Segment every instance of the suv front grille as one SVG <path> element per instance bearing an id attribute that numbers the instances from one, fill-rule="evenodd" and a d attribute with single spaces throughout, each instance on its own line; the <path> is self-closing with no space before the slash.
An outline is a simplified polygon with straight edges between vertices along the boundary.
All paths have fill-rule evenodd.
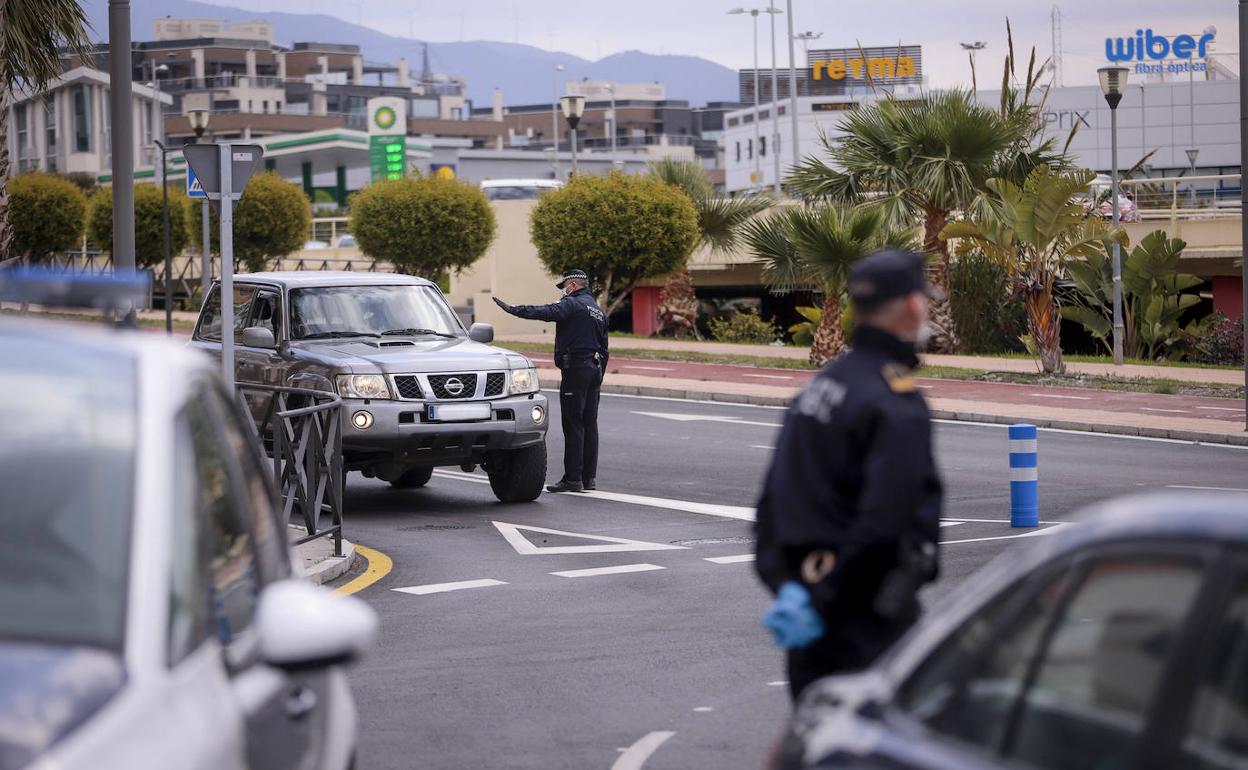
<path id="1" fill-rule="evenodd" d="M 419 399 L 423 398 L 423 393 L 417 377 L 413 375 L 395 375 L 394 380 L 399 397 L 405 399 Z"/>
<path id="2" fill-rule="evenodd" d="M 477 384 L 477 374 L 435 375 L 429 375 L 428 380 L 435 397 L 440 400 L 469 399 L 475 397 Z M 459 385 L 458 389 L 454 388 L 455 380 Z"/>
<path id="3" fill-rule="evenodd" d="M 501 372 L 487 373 L 484 397 L 491 397 L 503 395 L 506 385 L 506 374 Z"/>

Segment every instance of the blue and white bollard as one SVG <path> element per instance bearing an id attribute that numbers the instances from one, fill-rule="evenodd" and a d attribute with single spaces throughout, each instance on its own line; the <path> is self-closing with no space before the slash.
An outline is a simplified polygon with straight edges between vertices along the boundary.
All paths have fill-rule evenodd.
<path id="1" fill-rule="evenodd" d="M 1009 449 L 1011 520 L 1011 527 L 1039 527 L 1038 494 L 1038 462 L 1037 429 L 1035 425 L 1027 424 L 1009 425 Z"/>

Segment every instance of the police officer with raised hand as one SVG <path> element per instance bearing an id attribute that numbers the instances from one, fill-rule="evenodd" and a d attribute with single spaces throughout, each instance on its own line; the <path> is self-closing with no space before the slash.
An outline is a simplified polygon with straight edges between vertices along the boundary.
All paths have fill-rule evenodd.
<path id="1" fill-rule="evenodd" d="M 561 372 L 560 401 L 565 447 L 564 476 L 558 483 L 546 487 L 549 492 L 582 492 L 595 489 L 599 439 L 597 420 L 600 391 L 608 360 L 608 319 L 589 291 L 587 274 L 581 270 L 568 270 L 556 285 L 563 293 L 562 299 L 555 304 L 511 306 L 499 299 L 493 299 L 503 311 L 521 318 L 556 323 L 555 362 Z"/>
<path id="2" fill-rule="evenodd" d="M 926 329 L 928 291 L 920 255 L 887 249 L 864 258 L 852 269 L 848 289 L 857 324 L 851 351 L 835 360 L 814 378 L 789 408 L 758 505 L 756 570 L 777 598 L 762 618 L 778 645 L 787 651 L 790 692 L 794 699 L 814 680 L 826 675 L 865 669 L 919 617 L 918 589 L 937 575 L 937 548 L 942 488 L 932 454 L 929 410 L 912 376 L 918 361 L 916 350 Z"/>

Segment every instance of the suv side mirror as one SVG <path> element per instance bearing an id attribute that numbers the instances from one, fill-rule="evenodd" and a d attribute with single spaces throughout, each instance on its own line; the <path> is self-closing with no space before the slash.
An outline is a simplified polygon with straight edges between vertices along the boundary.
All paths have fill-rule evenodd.
<path id="1" fill-rule="evenodd" d="M 354 597 L 339 595 L 327 589 L 296 578 L 271 583 L 260 594 L 256 617 L 260 656 L 265 663 L 284 670 L 302 670 L 326 667 L 348 662 L 370 649 L 377 634 L 379 622 L 376 613 L 366 604 Z"/>
<path id="2" fill-rule="evenodd" d="M 242 345 L 247 347 L 268 348 L 276 348 L 276 341 L 272 330 L 266 327 L 260 327 L 258 326 L 245 328 L 242 333 Z"/>
<path id="3" fill-rule="evenodd" d="M 494 338 L 494 329 L 491 324 L 481 323 L 475 323 L 470 327 L 469 334 L 469 338 L 476 342 L 486 344 L 493 342 Z"/>

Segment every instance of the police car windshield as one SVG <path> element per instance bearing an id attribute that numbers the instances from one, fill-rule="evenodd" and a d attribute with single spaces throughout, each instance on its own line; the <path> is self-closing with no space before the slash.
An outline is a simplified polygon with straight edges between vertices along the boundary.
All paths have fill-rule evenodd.
<path id="1" fill-rule="evenodd" d="M 69 343 L 52 345 L 45 339 L 24 339 L 0 333 L 0 425 L 4 425 L 0 455 L 0 529 L 5 547 L 0 563 L 0 638 L 121 649 L 123 636 L 136 443 L 135 363 L 127 357 Z"/>
<path id="2" fill-rule="evenodd" d="M 305 339 L 380 335 L 397 330 L 410 330 L 409 334 L 429 333 L 447 336 L 459 336 L 464 333 L 458 319 L 437 290 L 429 286 L 392 285 L 383 286 L 318 287 L 292 290 L 290 307 L 292 339 Z"/>

